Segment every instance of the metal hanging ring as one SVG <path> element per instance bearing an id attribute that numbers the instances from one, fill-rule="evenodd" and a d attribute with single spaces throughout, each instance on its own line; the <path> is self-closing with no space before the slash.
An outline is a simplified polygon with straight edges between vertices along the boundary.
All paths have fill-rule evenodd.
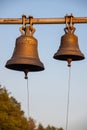
<path id="1" fill-rule="evenodd" d="M 26 26 L 26 24 L 25 19 L 26 21 L 26 15 L 24 13 L 22 16 L 22 22 L 23 26 L 22 26 L 24 30 Z"/>
<path id="2" fill-rule="evenodd" d="M 33 16 L 29 16 L 30 24 L 29 28 L 30 32 L 30 34 L 32 37 L 35 31 L 35 27 L 34 29 L 33 24 L 32 22 Z"/>
<path id="3" fill-rule="evenodd" d="M 64 29 L 65 33 L 69 33 L 67 32 L 71 33 L 74 33 L 76 29 L 73 24 L 72 21 L 73 15 L 71 14 L 72 15 L 67 15 L 65 16 L 66 26 Z M 70 19 L 70 22 L 68 22 L 69 20 L 67 19 Z"/>
<path id="4" fill-rule="evenodd" d="M 20 31 L 23 36 L 25 34 L 26 22 L 25 24 L 26 16 L 24 13 L 22 16 L 22 25 L 23 23 L 22 27 L 19 28 Z"/>
<path id="5" fill-rule="evenodd" d="M 74 33 L 76 29 L 73 25 L 72 29 L 71 27 L 65 27 L 64 30 L 65 33 Z"/>

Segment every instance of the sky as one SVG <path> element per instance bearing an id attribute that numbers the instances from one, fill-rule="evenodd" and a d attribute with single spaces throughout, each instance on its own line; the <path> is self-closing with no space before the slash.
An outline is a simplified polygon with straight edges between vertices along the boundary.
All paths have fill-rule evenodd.
<path id="1" fill-rule="evenodd" d="M 66 62 L 53 59 L 53 56 L 58 49 L 60 44 L 61 37 L 64 33 L 65 24 L 48 24 L 46 25 L 33 25 L 36 30 L 34 36 L 38 41 L 38 50 L 40 61 L 44 63 L 45 69 L 44 71 L 32 73 L 32 72 L 28 74 L 29 99 L 29 116 L 35 119 L 37 123 L 42 123 L 43 126 L 52 125 L 56 127 L 62 127 L 65 129 L 66 125 L 67 97 L 68 89 L 69 69 Z M 72 0 L 42 0 L 44 1 L 38 0 L 20 0 L 22 1 L 14 0 L 0 0 L 0 18 L 21 18 L 24 13 L 28 18 L 31 14 L 35 18 L 62 18 L 66 16 L 66 14 L 70 15 L 72 13 L 74 17 L 87 17 L 87 1 L 83 0 L 75 1 L 77 0 L 70 1 Z M 69 115 L 68 130 L 87 130 L 87 58 L 86 60 L 87 54 L 87 46 L 86 42 L 87 38 L 87 24 L 73 24 L 76 28 L 75 35 L 77 35 L 81 52 L 85 55 L 85 60 L 72 62 L 71 70 L 70 87 L 70 96 L 69 111 Z M 21 35 L 19 29 L 23 25 L 0 25 L 0 80 L 0 84 L 6 88 L 11 94 L 13 96 L 17 99 L 17 101 L 21 103 L 22 110 L 25 112 L 25 116 L 27 117 L 28 110 L 27 105 L 27 82 L 24 78 L 24 73 L 17 71 L 13 71 L 6 68 L 5 67 L 6 62 L 11 58 L 15 45 L 15 39 Z"/>

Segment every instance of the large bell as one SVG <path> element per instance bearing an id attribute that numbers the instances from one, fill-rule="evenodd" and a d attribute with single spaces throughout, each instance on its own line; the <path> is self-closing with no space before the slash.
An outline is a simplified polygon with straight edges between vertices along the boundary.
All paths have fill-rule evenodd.
<path id="1" fill-rule="evenodd" d="M 13 54 L 10 60 L 8 60 L 5 67 L 7 67 L 9 69 L 20 71 L 24 71 L 26 74 L 29 70 L 29 72 L 40 71 L 44 70 L 44 66 L 42 62 L 40 60 L 38 55 L 37 46 L 38 44 L 36 38 L 35 39 L 32 35 L 31 37 L 27 32 L 25 35 L 22 35 L 16 39 L 16 43 Z"/>
<path id="2" fill-rule="evenodd" d="M 67 60 L 74 61 L 83 60 L 84 58 L 84 56 L 81 52 L 79 48 L 78 42 L 78 38 L 74 33 L 71 29 L 71 32 L 69 29 L 67 33 L 66 29 L 67 31 L 67 28 L 65 28 L 65 33 L 61 38 L 61 42 L 60 46 L 58 50 L 54 55 L 53 58 L 55 59 L 69 61 Z"/>

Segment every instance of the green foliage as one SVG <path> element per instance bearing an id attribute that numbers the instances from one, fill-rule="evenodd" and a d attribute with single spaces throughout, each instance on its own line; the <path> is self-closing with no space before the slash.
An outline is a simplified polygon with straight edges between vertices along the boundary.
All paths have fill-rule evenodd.
<path id="1" fill-rule="evenodd" d="M 63 128 L 57 128 L 53 126 L 48 125 L 45 130 L 63 130 Z"/>
<path id="2" fill-rule="evenodd" d="M 30 117 L 28 121 L 29 126 L 29 130 L 34 130 L 36 127 L 36 123 L 34 119 Z"/>
<path id="3" fill-rule="evenodd" d="M 21 106 L 20 103 L 18 103 L 14 97 L 9 96 L 9 94 L 7 90 L 5 90 L 7 89 L 0 86 L 0 130 L 64 130 L 61 128 L 57 128 L 53 126 L 48 125 L 45 129 L 41 123 L 40 122 L 38 126 L 36 126 L 36 121 L 32 118 L 31 117 L 27 120 L 24 116 L 24 112 L 21 110 Z"/>
<path id="4" fill-rule="evenodd" d="M 21 108 L 20 103 L 17 102 L 15 98 L 9 96 L 9 94 L 5 88 L 2 88 L 0 85 L 0 130 L 29 130 L 29 127 L 27 119 L 24 117 L 24 113 L 25 112 L 21 111 Z"/>
<path id="5" fill-rule="evenodd" d="M 38 125 L 38 126 L 37 130 L 45 130 L 45 129 L 41 123 Z"/>

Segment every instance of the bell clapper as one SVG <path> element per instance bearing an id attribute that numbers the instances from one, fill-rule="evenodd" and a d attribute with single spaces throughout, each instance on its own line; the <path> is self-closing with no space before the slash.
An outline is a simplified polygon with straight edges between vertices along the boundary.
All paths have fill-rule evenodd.
<path id="1" fill-rule="evenodd" d="M 28 76 L 27 75 L 29 71 L 27 70 L 29 69 L 25 69 L 24 71 L 25 75 L 25 77 L 23 78 L 28 79 Z"/>
<path id="2" fill-rule="evenodd" d="M 68 65 L 68 67 L 71 67 L 71 63 L 72 59 L 70 58 L 67 59 Z"/>

